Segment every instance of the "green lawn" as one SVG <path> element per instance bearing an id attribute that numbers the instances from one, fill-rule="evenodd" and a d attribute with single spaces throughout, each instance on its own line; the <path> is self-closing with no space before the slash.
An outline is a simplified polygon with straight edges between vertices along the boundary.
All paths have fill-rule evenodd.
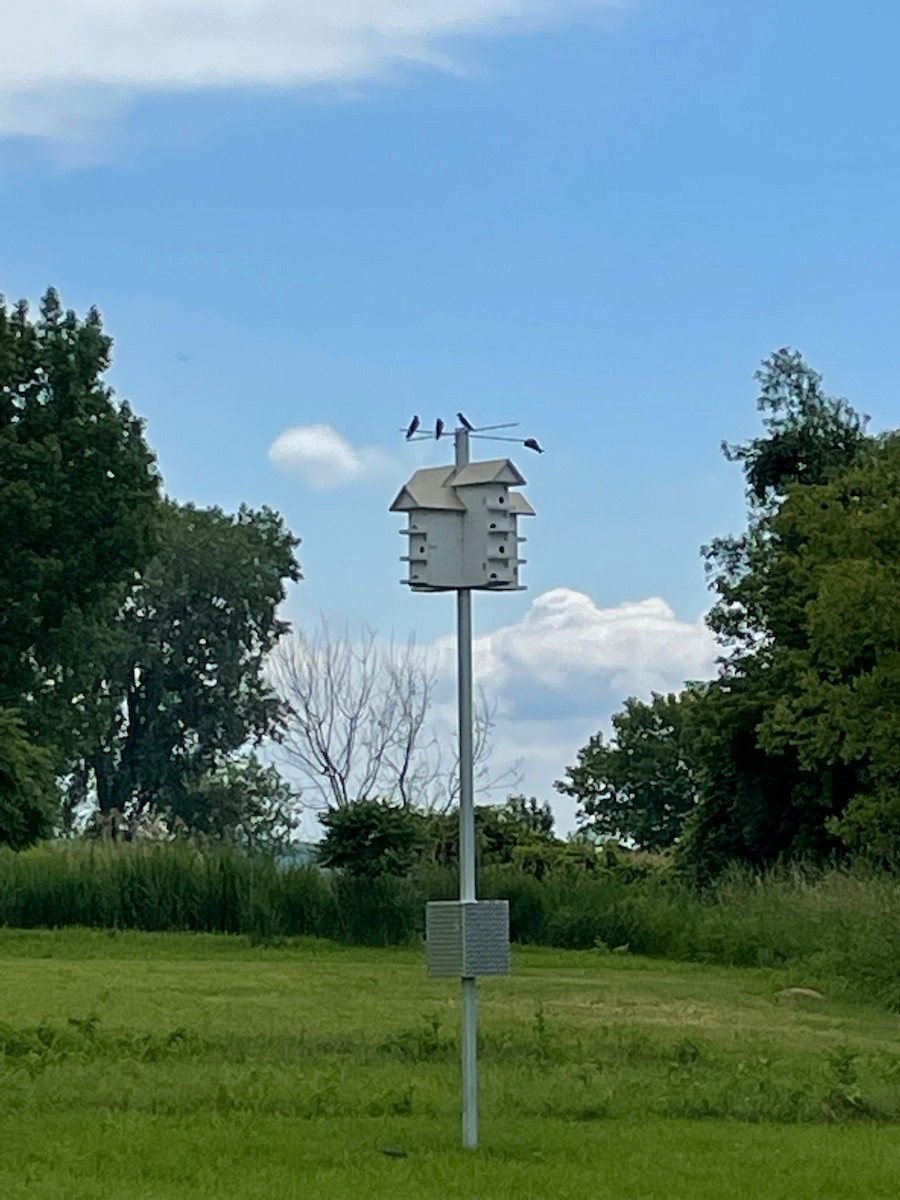
<path id="1" fill-rule="evenodd" d="M 615 955 L 517 949 L 513 976 L 481 984 L 483 1149 L 472 1155 L 458 1150 L 457 987 L 452 981 L 427 979 L 419 951 L 351 949 L 307 941 L 266 948 L 220 936 L 0 931 L 0 1198 L 40 1200 L 121 1200 L 370 1197 L 500 1200 L 551 1197 L 679 1200 L 856 1197 L 862 1200 L 900 1196 L 900 1016 L 825 996 L 824 1000 L 778 997 L 785 986 L 822 983 L 783 972 L 679 965 Z"/>

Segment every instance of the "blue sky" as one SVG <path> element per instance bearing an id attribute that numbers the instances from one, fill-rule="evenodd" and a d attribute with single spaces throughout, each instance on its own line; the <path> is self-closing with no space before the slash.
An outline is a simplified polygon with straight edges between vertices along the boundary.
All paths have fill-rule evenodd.
<path id="1" fill-rule="evenodd" d="M 698 545 L 742 523 L 741 479 L 717 447 L 756 430 L 753 373 L 761 357 L 782 344 L 796 347 L 881 428 L 900 423 L 893 382 L 900 371 L 900 160 L 898 142 L 900 8 L 872 0 L 851 6 L 831 0 L 581 0 L 193 0 L 69 0 L 64 14 L 49 0 L 25 7 L 0 0 L 6 52 L 0 62 L 0 292 L 34 298 L 51 282 L 76 309 L 98 304 L 117 343 L 113 383 L 145 417 L 171 494 L 203 503 L 276 505 L 299 535 L 306 580 L 289 602 L 292 616 L 308 624 L 319 614 L 434 643 L 454 628 L 450 598 L 410 596 L 399 586 L 400 521 L 386 510 L 398 487 L 419 463 L 444 461 L 450 446 L 408 448 L 396 431 L 414 411 L 451 418 L 459 407 L 479 422 L 514 420 L 548 447 L 543 458 L 513 448 L 539 518 L 530 523 L 525 594 L 485 597 L 476 605 L 483 679 L 502 702 L 501 756 L 526 751 L 525 782 L 545 795 L 579 744 L 629 695 L 709 668 L 713 651 L 698 621 L 708 604 Z M 289 428 L 329 425 L 348 445 L 328 469 L 333 487 L 311 488 L 308 458 L 278 469 L 269 448 Z"/>

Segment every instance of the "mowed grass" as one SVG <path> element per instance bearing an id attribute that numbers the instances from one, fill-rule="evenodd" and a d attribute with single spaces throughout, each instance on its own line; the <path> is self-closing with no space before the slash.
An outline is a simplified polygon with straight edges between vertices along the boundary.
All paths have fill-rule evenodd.
<path id="1" fill-rule="evenodd" d="M 484 981 L 479 990 L 482 1039 L 482 1148 L 474 1154 L 459 1150 L 457 984 L 426 977 L 420 950 L 359 950 L 306 939 L 255 948 L 243 938 L 209 935 L 0 930 L 0 1197 L 63 1200 L 323 1197 L 448 1198 L 711 1198 L 897 1197 L 900 1186 L 900 1016 L 849 1003 L 823 981 L 787 971 L 712 967 L 609 954 L 517 949 L 510 978 Z M 784 987 L 820 985 L 826 998 L 779 996 Z"/>

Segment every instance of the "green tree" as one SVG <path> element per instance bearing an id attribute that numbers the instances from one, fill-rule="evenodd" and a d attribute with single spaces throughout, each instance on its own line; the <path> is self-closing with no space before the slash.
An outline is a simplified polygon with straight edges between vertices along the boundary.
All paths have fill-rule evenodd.
<path id="1" fill-rule="evenodd" d="M 0 708 L 0 845 L 20 850 L 51 834 L 58 811 L 58 802 L 51 754 L 44 748 L 36 746 L 29 740 L 22 719 L 16 711 Z"/>
<path id="2" fill-rule="evenodd" d="M 695 801 L 696 784 L 684 737 L 685 711 L 697 694 L 690 690 L 679 695 L 654 693 L 649 704 L 631 697 L 625 703 L 624 711 L 612 716 L 613 738 L 608 744 L 599 732 L 578 753 L 577 765 L 567 768 L 567 777 L 554 785 L 559 792 L 578 800 L 580 816 L 594 834 L 633 842 L 639 849 L 660 850 L 673 845 L 681 835 L 684 820 Z"/>
<path id="3" fill-rule="evenodd" d="M 509 796 L 502 804 L 475 805 L 474 816 L 477 860 L 481 866 L 516 863 L 533 874 L 542 875 L 563 845 L 553 834 L 554 820 L 549 804 L 541 804 L 535 797 Z M 428 818 L 428 858 L 444 866 L 456 866 L 459 861 L 459 811 L 452 810 L 444 813 L 431 813 Z"/>
<path id="4" fill-rule="evenodd" d="M 55 291 L 49 290 L 34 320 L 24 302 L 9 308 L 0 297 L 0 520 L 5 547 L 0 562 L 0 705 L 20 708 L 30 737 L 54 750 L 54 765 L 60 771 L 107 716 L 112 699 L 97 684 L 110 649 L 110 625 L 136 574 L 155 552 L 159 481 L 141 422 L 124 402 L 118 403 L 102 379 L 110 361 L 111 343 L 94 308 L 82 322 L 70 311 L 64 312 Z"/>
<path id="5" fill-rule="evenodd" d="M 500 811 L 506 823 L 518 826 L 525 832 L 537 837 L 546 837 L 553 836 L 555 822 L 550 803 L 540 803 L 536 797 L 526 797 L 520 794 L 508 796 Z"/>
<path id="6" fill-rule="evenodd" d="M 228 759 L 186 791 L 182 802 L 180 816 L 189 829 L 247 850 L 271 854 L 283 850 L 298 827 L 298 793 L 273 765 L 264 764 L 254 752 L 247 752 Z"/>
<path id="7" fill-rule="evenodd" d="M 369 879 L 385 876 L 405 876 L 420 859 L 426 836 L 426 817 L 416 810 L 381 799 L 365 799 L 322 812 L 319 819 L 326 831 L 318 850 L 318 861 L 325 867 L 344 870 L 348 875 Z"/>
<path id="8" fill-rule="evenodd" d="M 93 789 L 100 812 L 162 812 L 191 826 L 210 827 L 198 810 L 201 781 L 222 766 L 236 750 L 278 732 L 281 709 L 264 673 L 266 656 L 289 626 L 276 615 L 288 581 L 300 578 L 294 552 L 297 542 L 273 510 L 242 507 L 236 515 L 167 501 L 162 508 L 162 547 L 139 578 L 119 616 L 120 650 L 116 670 L 108 682 L 109 691 L 125 698 L 92 753 L 82 763 L 71 802 L 82 801 Z"/>
<path id="9" fill-rule="evenodd" d="M 695 771 L 699 802 L 689 818 L 680 854 L 701 878 L 715 873 L 736 858 L 762 867 L 782 857 L 827 857 L 838 845 L 827 824 L 846 804 L 848 776 L 841 763 L 811 771 L 791 742 L 762 744 L 760 733 L 766 714 L 796 687 L 794 651 L 806 648 L 808 639 L 804 610 L 811 596 L 786 567 L 792 555 L 802 553 L 804 534 L 780 527 L 777 517 L 787 497 L 804 493 L 838 478 L 868 449 L 865 421 L 845 400 L 826 396 L 820 376 L 797 354 L 782 350 L 767 358 L 757 376 L 765 435 L 737 447 L 724 446 L 726 456 L 742 464 L 747 485 L 748 527 L 743 536 L 719 538 L 704 550 L 711 585 L 719 596 L 708 618 L 724 649 L 719 679 L 707 687 L 692 710 L 685 736 Z"/>
<path id="10" fill-rule="evenodd" d="M 791 668 L 793 687 L 784 690 L 761 723 L 761 744 L 773 754 L 794 747 L 801 767 L 814 776 L 840 771 L 845 784 L 840 801 L 829 814 L 829 827 L 848 847 L 894 866 L 900 865 L 900 607 L 900 434 L 893 434 L 874 445 L 838 478 L 821 486 L 790 493 L 771 526 L 783 549 L 781 568 L 787 586 L 802 602 L 803 637 L 782 651 Z"/>
<path id="11" fill-rule="evenodd" d="M 723 443 L 722 450 L 727 460 L 740 463 L 744 472 L 748 509 L 748 528 L 742 535 L 715 538 L 703 551 L 710 585 L 719 596 L 709 615 L 709 623 L 725 647 L 737 651 L 736 664 L 742 651 L 752 653 L 766 640 L 790 637 L 798 616 L 781 590 L 770 585 L 770 570 L 773 560 L 770 521 L 792 486 L 816 486 L 840 474 L 852 463 L 868 441 L 864 431 L 867 420 L 844 399 L 826 395 L 821 378 L 798 353 L 783 349 L 767 357 L 755 377 L 760 389 L 756 407 L 763 415 L 764 434 L 737 445 Z M 788 602 L 787 614 L 780 610 L 785 598 Z"/>

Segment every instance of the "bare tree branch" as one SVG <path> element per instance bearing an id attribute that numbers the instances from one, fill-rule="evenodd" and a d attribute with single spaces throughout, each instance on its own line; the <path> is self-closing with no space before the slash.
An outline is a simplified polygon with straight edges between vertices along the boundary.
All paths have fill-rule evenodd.
<path id="1" fill-rule="evenodd" d="M 399 648 L 395 643 L 380 643 L 371 629 L 355 642 L 346 634 L 334 638 L 325 620 L 311 636 L 298 632 L 281 639 L 268 662 L 271 681 L 283 704 L 284 726 L 278 745 L 285 764 L 303 777 L 306 794 L 317 807 L 339 808 L 360 799 L 392 797 L 407 806 L 445 812 L 459 800 L 457 734 L 441 730 L 434 714 L 437 671 L 431 658 L 411 640 Z M 517 766 L 495 775 L 490 770 L 491 739 L 497 714 L 480 693 L 475 722 L 476 791 L 517 786 L 520 776 Z"/>

